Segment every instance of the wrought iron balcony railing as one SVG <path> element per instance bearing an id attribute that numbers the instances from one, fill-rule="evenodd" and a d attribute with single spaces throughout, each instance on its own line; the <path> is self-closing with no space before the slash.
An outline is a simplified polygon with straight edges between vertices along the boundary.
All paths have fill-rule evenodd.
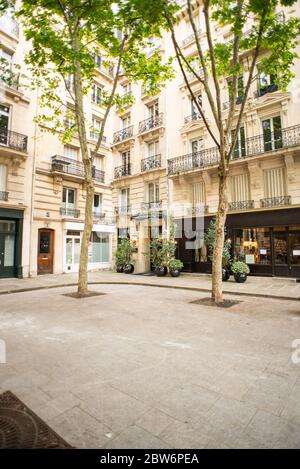
<path id="1" fill-rule="evenodd" d="M 195 40 L 195 36 L 194 32 L 193 32 L 182 41 L 182 46 L 185 46 L 190 43 L 194 41 Z M 201 33 L 201 29 L 198 29 L 197 32 L 197 37 L 199 37 Z"/>
<path id="2" fill-rule="evenodd" d="M 104 219 L 106 214 L 101 211 L 97 210 L 94 209 L 93 211 L 93 215 L 94 219 Z"/>
<path id="3" fill-rule="evenodd" d="M 162 206 L 162 201 L 153 201 L 151 202 L 143 202 L 141 205 L 141 210 L 145 211 L 154 210 L 161 210 Z"/>
<path id="4" fill-rule="evenodd" d="M 8 201 L 8 195 L 9 193 L 4 191 L 0 191 L 0 200 L 4 201 Z"/>
<path id="5" fill-rule="evenodd" d="M 223 106 L 222 104 L 223 110 L 229 109 L 230 105 L 230 101 L 223 102 Z M 241 104 L 242 100 L 243 100 L 243 96 L 238 96 L 236 99 L 236 103 L 237 105 Z"/>
<path id="6" fill-rule="evenodd" d="M 193 216 L 201 214 L 207 214 L 209 211 L 209 206 L 207 205 L 198 205 L 200 206 L 190 207 L 187 210 L 187 214 Z"/>
<path id="7" fill-rule="evenodd" d="M 113 138 L 113 142 L 114 144 L 125 140 L 132 137 L 133 135 L 133 130 L 134 126 L 132 125 L 114 133 Z"/>
<path id="8" fill-rule="evenodd" d="M 201 119 L 201 117 L 200 113 L 194 113 L 184 118 L 184 122 L 185 124 L 189 123 L 193 121 L 197 121 Z"/>
<path id="9" fill-rule="evenodd" d="M 236 201 L 229 203 L 228 209 L 230 210 L 228 211 L 242 210 L 253 209 L 254 207 L 254 200 L 248 200 L 244 201 Z"/>
<path id="10" fill-rule="evenodd" d="M 58 155 L 54 155 L 51 159 L 51 172 L 57 172 L 77 177 L 84 178 L 84 166 L 82 162 L 66 157 Z M 105 173 L 106 172 L 96 169 L 94 165 L 92 168 L 92 178 L 99 182 L 104 183 Z"/>
<path id="11" fill-rule="evenodd" d="M 0 128 L 0 145 L 3 145 L 15 150 L 18 151 L 26 153 L 27 149 L 28 137 L 24 135 L 2 128 Z"/>
<path id="12" fill-rule="evenodd" d="M 142 172 L 159 168 L 161 167 L 161 155 L 159 154 L 145 158 L 141 160 L 141 170 Z"/>
<path id="13" fill-rule="evenodd" d="M 120 205 L 122 206 L 115 207 L 114 210 L 116 215 L 125 215 L 131 213 L 131 205 Z"/>
<path id="14" fill-rule="evenodd" d="M 105 181 L 105 172 L 101 170 L 97 169 L 94 166 L 92 169 L 92 175 L 95 181 L 102 183 L 106 182 Z"/>
<path id="15" fill-rule="evenodd" d="M 80 210 L 75 209 L 66 207 L 61 207 L 60 210 L 61 215 L 72 218 L 79 218 L 80 214 Z"/>
<path id="16" fill-rule="evenodd" d="M 300 125 L 297 125 L 283 129 L 279 129 L 274 132 L 270 132 L 246 139 L 243 143 L 243 147 L 233 152 L 232 160 L 244 159 L 261 154 L 295 146 L 300 145 Z M 173 158 L 168 161 L 168 174 L 172 175 L 192 170 L 194 169 L 207 167 L 213 165 L 217 165 L 219 161 L 219 154 L 217 146 L 211 148 Z"/>
<path id="17" fill-rule="evenodd" d="M 277 197 L 265 198 L 260 200 L 261 206 L 262 208 L 266 208 L 278 206 L 282 206 L 291 205 L 291 196 L 275 196 Z"/>
<path id="18" fill-rule="evenodd" d="M 262 86 L 258 81 L 259 86 L 255 94 L 256 99 L 257 98 L 262 96 L 268 93 L 272 93 L 278 90 L 278 88 L 277 84 L 274 83 L 266 86 Z"/>
<path id="19" fill-rule="evenodd" d="M 19 25 L 17 21 L 13 18 L 7 15 L 2 15 L 4 16 L 0 16 L 0 29 L 4 31 L 9 34 L 11 34 L 17 37 L 19 37 Z"/>
<path id="20" fill-rule="evenodd" d="M 130 164 L 126 164 L 124 165 L 120 165 L 122 166 L 115 167 L 114 172 L 114 178 L 116 179 L 122 177 L 127 176 L 131 174 L 131 166 Z"/>
<path id="21" fill-rule="evenodd" d="M 155 128 L 163 125 L 163 113 L 159 113 L 159 114 L 152 116 L 144 120 L 139 123 L 139 132 L 142 133 L 151 130 Z"/>

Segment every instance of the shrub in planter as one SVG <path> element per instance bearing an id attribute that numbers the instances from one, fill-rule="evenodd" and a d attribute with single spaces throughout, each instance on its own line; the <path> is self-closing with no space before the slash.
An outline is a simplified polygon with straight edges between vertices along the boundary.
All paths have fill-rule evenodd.
<path id="1" fill-rule="evenodd" d="M 230 277 L 230 272 L 228 268 L 227 267 L 223 267 L 222 270 L 222 281 L 228 281 Z"/>
<path id="2" fill-rule="evenodd" d="M 222 261 L 222 280 L 227 281 L 230 277 L 230 271 L 229 269 L 231 257 L 231 243 L 226 239 L 223 246 Z M 206 244 L 208 248 L 208 252 L 211 262 L 213 257 L 213 252 L 215 240 L 215 225 L 216 221 L 214 217 L 211 221 L 205 233 L 204 238 Z M 226 236 L 226 231 L 225 234 Z"/>
<path id="3" fill-rule="evenodd" d="M 231 267 L 232 273 L 233 271 L 234 277 L 236 282 L 241 283 L 245 282 L 247 279 L 247 275 L 249 274 L 250 270 L 247 264 L 241 261 L 234 261 Z"/>
<path id="4" fill-rule="evenodd" d="M 168 270 L 167 271 L 167 267 L 163 266 L 160 266 L 155 268 L 155 272 L 158 277 L 161 277 L 166 275 Z"/>
<path id="5" fill-rule="evenodd" d="M 178 259 L 174 259 L 171 259 L 169 263 L 169 270 L 172 277 L 176 277 L 180 276 L 180 273 L 183 267 L 183 262 Z"/>
<path id="6" fill-rule="evenodd" d="M 126 264 L 124 268 L 123 267 L 123 272 L 127 274 L 129 274 L 133 273 L 134 269 L 134 265 L 132 264 Z"/>
<path id="7" fill-rule="evenodd" d="M 134 269 L 133 263 L 132 262 L 132 258 L 133 248 L 131 242 L 128 238 L 123 238 L 120 242 L 115 253 L 116 265 L 116 271 L 119 272 L 132 273 Z"/>

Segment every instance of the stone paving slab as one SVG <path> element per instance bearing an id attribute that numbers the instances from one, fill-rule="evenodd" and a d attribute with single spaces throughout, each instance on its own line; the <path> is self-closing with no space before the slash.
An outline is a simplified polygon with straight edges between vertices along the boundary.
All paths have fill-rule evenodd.
<path id="1" fill-rule="evenodd" d="M 112 271 L 90 272 L 89 277 L 90 284 L 97 283 L 122 283 L 146 285 L 158 285 L 162 287 L 172 287 L 185 289 L 193 289 L 210 292 L 211 286 L 211 275 L 202 274 L 183 274 L 178 278 L 173 278 L 169 276 L 159 278 L 155 276 L 135 275 L 119 274 Z M 275 297 L 283 299 L 291 299 L 300 300 L 300 284 L 295 279 L 272 277 L 255 277 L 249 276 L 246 283 L 242 284 L 236 283 L 232 277 L 228 282 L 223 282 L 223 289 L 225 293 L 241 295 L 255 295 L 263 297 Z M 54 288 L 58 286 L 76 285 L 77 279 L 77 274 L 63 274 L 59 275 L 46 275 L 23 279 L 0 279 L 0 294 L 19 292 L 28 290 Z"/>
<path id="2" fill-rule="evenodd" d="M 104 284 L 91 287 L 104 295 L 78 300 L 63 295 L 75 287 L 31 291 L 1 296 L 0 338 L 6 342 L 7 364 L 0 364 L 0 392 L 10 389 L 59 434 L 76 447 L 89 448 L 292 448 L 300 448 L 300 365 L 292 362 L 292 342 L 300 336 L 300 310 L 297 302 L 268 299 L 240 296 L 241 302 L 227 310 L 190 303 L 208 294 L 202 292 L 167 288 L 151 288 L 151 295 L 147 286 Z M 102 273 L 100 278 L 121 278 L 116 274 Z M 55 284 L 58 278 L 45 277 L 42 281 Z M 167 283 L 175 279 L 164 279 Z"/>

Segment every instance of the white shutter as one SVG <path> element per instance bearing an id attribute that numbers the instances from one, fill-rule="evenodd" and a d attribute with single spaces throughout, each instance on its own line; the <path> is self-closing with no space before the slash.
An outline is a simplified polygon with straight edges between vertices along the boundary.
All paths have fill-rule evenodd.
<path id="1" fill-rule="evenodd" d="M 231 197 L 231 201 L 234 202 L 239 202 L 246 201 L 250 199 L 249 180 L 248 174 L 242 174 L 235 176 L 231 176 L 230 181 Z"/>
<path id="2" fill-rule="evenodd" d="M 205 193 L 205 185 L 203 181 L 195 183 L 193 183 L 191 188 L 192 190 L 192 201 L 193 207 L 195 207 L 201 205 L 205 205 L 205 198 L 206 200 Z"/>
<path id="3" fill-rule="evenodd" d="M 64 156 L 72 159 L 77 160 L 78 158 L 78 149 L 69 146 L 65 146 L 64 149 Z"/>
<path id="4" fill-rule="evenodd" d="M 281 168 L 275 168 L 268 170 L 264 170 L 264 189 L 265 197 L 268 198 L 285 196 L 286 194 L 285 171 L 283 167 Z"/>
<path id="5" fill-rule="evenodd" d="M 0 191 L 5 192 L 6 192 L 6 188 L 7 172 L 7 166 L 2 164 L 0 164 Z"/>

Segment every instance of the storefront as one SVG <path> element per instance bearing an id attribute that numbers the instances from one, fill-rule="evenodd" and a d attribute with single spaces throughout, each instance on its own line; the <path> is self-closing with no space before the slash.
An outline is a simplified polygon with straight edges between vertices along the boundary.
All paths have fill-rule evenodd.
<path id="1" fill-rule="evenodd" d="M 23 211 L 19 210 L 0 208 L 0 278 L 6 278 L 15 277 L 22 278 L 22 243 L 23 221 Z"/>
<path id="2" fill-rule="evenodd" d="M 89 261 L 88 266 L 89 270 L 108 267 L 111 265 L 112 255 L 112 236 L 115 231 L 115 227 L 112 225 L 94 225 L 89 244 Z M 64 272 L 78 272 L 79 267 L 80 253 L 81 239 L 84 227 L 82 223 L 65 223 L 64 230 L 65 230 L 64 241 Z"/>
<path id="3" fill-rule="evenodd" d="M 233 257 L 243 260 L 249 265 L 251 274 L 258 275 L 295 277 L 300 278 L 300 208 L 291 208 L 266 211 L 229 214 L 227 218 L 226 227 L 227 238 L 231 240 Z M 187 237 L 183 234 L 178 240 L 178 257 L 184 262 L 185 270 L 192 272 L 211 272 L 211 263 L 209 259 L 207 250 L 203 242 L 202 247 L 186 250 Z M 205 227 L 206 229 L 212 217 L 205 217 Z M 195 230 L 196 222 L 193 218 L 192 225 Z"/>

